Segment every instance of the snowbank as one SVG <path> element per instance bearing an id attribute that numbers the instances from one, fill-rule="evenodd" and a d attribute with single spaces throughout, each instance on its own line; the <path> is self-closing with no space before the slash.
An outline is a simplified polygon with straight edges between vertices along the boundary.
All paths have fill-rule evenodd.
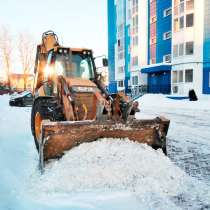
<path id="1" fill-rule="evenodd" d="M 196 110 L 210 109 L 210 96 L 206 95 L 200 96 L 199 100 L 197 101 L 189 101 L 188 99 L 182 100 L 176 100 L 167 98 L 165 95 L 159 94 L 147 94 L 138 99 L 139 102 L 142 107 L 157 107 L 175 109 L 182 109 L 187 110 L 185 109 Z"/>

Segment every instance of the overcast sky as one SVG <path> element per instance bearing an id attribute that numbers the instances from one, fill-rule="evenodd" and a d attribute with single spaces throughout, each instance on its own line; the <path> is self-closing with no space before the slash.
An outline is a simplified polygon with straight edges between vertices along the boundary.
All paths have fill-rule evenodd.
<path id="1" fill-rule="evenodd" d="M 15 34 L 20 31 L 28 31 L 40 42 L 42 32 L 50 29 L 55 31 L 59 38 L 60 42 L 69 47 L 81 47 L 92 48 L 96 55 L 107 54 L 107 17 L 106 0 L 0 0 L 0 25 L 7 25 L 12 31 Z"/>

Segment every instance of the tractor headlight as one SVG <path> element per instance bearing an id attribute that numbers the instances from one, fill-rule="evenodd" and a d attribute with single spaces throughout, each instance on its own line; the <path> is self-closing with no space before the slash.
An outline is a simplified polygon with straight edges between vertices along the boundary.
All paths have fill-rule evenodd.
<path id="1" fill-rule="evenodd" d="M 48 65 L 46 65 L 44 69 L 44 76 L 47 81 L 48 79 L 52 74 L 52 67 L 51 67 Z"/>

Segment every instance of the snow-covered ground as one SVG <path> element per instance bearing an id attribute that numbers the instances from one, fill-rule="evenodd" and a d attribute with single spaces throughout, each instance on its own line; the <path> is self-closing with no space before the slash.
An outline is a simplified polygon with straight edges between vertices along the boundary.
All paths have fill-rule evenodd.
<path id="1" fill-rule="evenodd" d="M 163 115 L 171 120 L 168 136 L 168 149 L 169 157 L 164 156 L 161 151 L 154 151 L 150 147 L 125 140 L 102 139 L 101 141 L 83 144 L 68 152 L 63 158 L 48 165 L 44 174 L 40 175 L 37 167 L 38 159 L 30 129 L 30 108 L 14 108 L 8 106 L 8 96 L 0 96 L 0 209 L 29 210 L 55 209 L 68 210 L 137 210 L 141 209 L 145 210 L 210 209 L 210 105 L 210 98 L 204 97 L 199 102 L 179 101 L 168 99 L 161 95 L 146 95 L 139 99 L 141 110 L 137 117 L 142 118 Z"/>

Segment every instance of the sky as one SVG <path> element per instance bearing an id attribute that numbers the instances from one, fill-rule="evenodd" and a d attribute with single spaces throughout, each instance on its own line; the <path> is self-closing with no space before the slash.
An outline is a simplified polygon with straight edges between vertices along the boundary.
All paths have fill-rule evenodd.
<path id="1" fill-rule="evenodd" d="M 58 35 L 60 43 L 69 47 L 84 47 L 93 49 L 95 56 L 100 55 L 107 54 L 107 17 L 106 0 L 0 0 L 0 25 L 6 25 L 12 32 L 15 37 L 18 32 L 26 31 L 33 35 L 38 42 L 40 42 L 42 33 L 48 30 L 53 30 Z"/>

